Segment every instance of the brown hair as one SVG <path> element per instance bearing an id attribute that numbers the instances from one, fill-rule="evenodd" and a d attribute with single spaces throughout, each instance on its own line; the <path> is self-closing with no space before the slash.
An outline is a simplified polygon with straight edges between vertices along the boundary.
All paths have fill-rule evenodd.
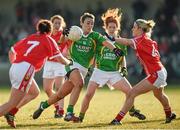
<path id="1" fill-rule="evenodd" d="M 40 32 L 40 34 L 51 33 L 52 31 L 53 26 L 52 28 L 52 22 L 48 20 L 44 19 L 40 19 L 42 20 L 39 20 L 36 26 L 36 30 Z"/>
<path id="2" fill-rule="evenodd" d="M 53 23 L 55 19 L 57 19 L 61 20 L 61 27 L 64 28 L 66 27 L 66 24 L 63 17 L 60 15 L 55 15 L 50 18 L 50 19 L 52 23 Z"/>
<path id="3" fill-rule="evenodd" d="M 114 8 L 116 9 L 108 9 L 101 17 L 101 18 L 103 21 L 103 28 L 106 29 L 109 23 L 112 22 L 116 24 L 118 28 L 119 31 L 120 29 L 120 24 L 122 13 L 118 8 Z"/>
<path id="4" fill-rule="evenodd" d="M 95 16 L 92 14 L 86 12 L 86 13 L 83 14 L 80 18 L 80 22 L 84 23 L 84 22 L 86 18 L 90 18 L 94 20 L 95 20 Z"/>

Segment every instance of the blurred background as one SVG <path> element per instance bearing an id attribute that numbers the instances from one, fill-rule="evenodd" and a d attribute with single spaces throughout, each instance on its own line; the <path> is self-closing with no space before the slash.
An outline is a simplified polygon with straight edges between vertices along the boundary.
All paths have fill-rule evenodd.
<path id="1" fill-rule="evenodd" d="M 153 19 L 156 23 L 153 33 L 152 38 L 158 42 L 161 59 L 163 63 L 167 69 L 168 73 L 168 83 L 173 84 L 180 84 L 180 18 L 180 4 L 179 0 L 90 0 L 25 0 L 0 0 L 0 41 L 0 87 L 4 85 L 10 85 L 9 79 L 8 72 L 10 65 L 8 58 L 8 51 L 11 46 L 17 41 L 27 36 L 27 35 L 35 32 L 35 25 L 39 19 L 44 18 L 49 19 L 53 15 L 58 14 L 63 16 L 68 26 L 75 25 L 79 25 L 79 19 L 81 15 L 85 12 L 93 13 L 96 17 L 95 25 L 94 30 L 103 33 L 102 24 L 100 17 L 108 8 L 121 8 L 122 10 L 121 33 L 120 31 L 121 36 L 131 38 L 131 30 L 134 20 L 138 18 Z M 127 64 L 129 73 L 128 78 L 132 84 L 136 83 L 138 81 L 142 78 L 142 70 L 135 57 L 132 49 L 128 48 Z M 41 72 L 36 75 L 36 79 L 38 80 L 38 84 L 42 84 L 42 77 Z"/>

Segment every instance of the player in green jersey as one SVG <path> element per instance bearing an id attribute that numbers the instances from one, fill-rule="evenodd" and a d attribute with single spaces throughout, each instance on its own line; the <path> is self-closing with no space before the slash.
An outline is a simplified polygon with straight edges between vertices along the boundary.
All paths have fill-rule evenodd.
<path id="1" fill-rule="evenodd" d="M 84 78 L 87 72 L 95 53 L 98 46 L 107 46 L 116 56 L 120 56 L 124 53 L 121 50 L 109 42 L 107 42 L 105 38 L 100 34 L 97 32 L 93 31 L 94 23 L 95 19 L 94 15 L 93 15 L 89 13 L 85 13 L 81 16 L 80 21 L 80 23 L 82 27 L 83 33 L 83 35 L 81 39 L 72 43 L 70 50 L 70 55 L 73 61 L 72 65 L 66 67 L 67 75 L 68 79 L 64 84 L 61 89 L 59 89 L 57 93 L 49 98 L 47 101 L 41 103 L 39 108 L 34 112 L 33 117 L 35 119 L 37 119 L 41 114 L 44 109 L 48 107 L 52 104 L 63 98 L 70 93 L 71 93 L 69 104 L 67 109 L 67 113 L 64 119 L 66 121 L 73 121 L 75 116 L 74 117 L 73 109 L 79 97 L 79 95 L 84 84 Z M 68 35 L 68 31 L 64 31 L 64 35 Z M 72 83 L 71 84 L 71 85 L 68 84 Z"/>
<path id="2" fill-rule="evenodd" d="M 103 87 L 106 84 L 111 88 L 117 89 L 121 91 L 127 96 L 128 92 L 130 91 L 132 87 L 128 81 L 125 77 L 127 75 L 125 54 L 126 56 L 127 52 L 127 47 L 123 45 L 121 45 L 115 42 L 114 37 L 118 37 L 118 32 L 120 28 L 121 14 L 121 12 L 119 15 L 119 9 L 108 9 L 107 12 L 102 15 L 102 19 L 104 23 L 105 35 L 104 37 L 110 42 L 120 49 L 124 52 L 124 56 L 118 57 L 113 53 L 113 51 L 108 48 L 104 46 L 98 46 L 97 48 L 96 61 L 96 67 L 95 67 L 89 82 L 86 94 L 83 100 L 80 113 L 79 116 L 79 121 L 77 118 L 76 122 L 82 122 L 84 118 L 86 112 L 89 106 L 89 104 L 96 91 L 99 87 Z M 142 113 L 141 115 L 139 110 L 138 110 L 133 106 L 129 112 L 130 115 L 136 117 L 141 120 L 143 120 L 146 118 Z M 118 71 L 121 70 L 121 73 Z"/>

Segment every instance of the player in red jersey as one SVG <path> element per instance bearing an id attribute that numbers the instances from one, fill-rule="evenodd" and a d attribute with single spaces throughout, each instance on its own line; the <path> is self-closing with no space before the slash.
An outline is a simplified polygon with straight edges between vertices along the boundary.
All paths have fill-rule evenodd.
<path id="1" fill-rule="evenodd" d="M 53 59 L 53 58 L 62 63 L 66 65 L 71 63 L 71 61 L 67 60 L 61 53 L 56 43 L 50 36 L 50 35 L 52 31 L 52 24 L 50 21 L 46 20 L 40 20 L 37 25 L 37 33 L 30 35 L 27 37 L 19 41 L 13 46 L 9 52 L 9 58 L 11 63 L 12 63 L 11 67 L 9 71 L 10 79 L 12 85 L 10 98 L 9 99 L 6 103 L 0 106 L 0 117 L 4 115 L 5 115 L 7 121 L 12 121 L 7 118 L 11 118 L 7 113 L 14 108 L 16 108 L 19 104 L 23 104 L 23 105 L 27 104 L 27 103 L 32 100 L 26 100 L 29 93 L 28 93 L 31 88 L 36 89 L 39 87 L 34 79 L 35 72 L 39 71 L 42 67 L 44 63 L 47 58 Z M 12 127 L 16 127 L 16 126 L 13 120 L 12 122 L 8 122 Z"/>
<path id="2" fill-rule="evenodd" d="M 147 77 L 134 86 L 126 98 L 126 101 L 120 112 L 118 113 L 116 117 L 111 123 L 112 125 L 121 124 L 121 121 L 125 115 L 132 106 L 136 97 L 139 95 L 146 93 L 152 90 L 154 94 L 155 97 L 159 100 L 162 105 L 163 106 L 166 117 L 166 119 L 165 123 L 170 123 L 173 119 L 177 118 L 176 117 L 175 113 L 173 113 L 172 114 L 169 100 L 167 96 L 164 92 L 164 88 L 167 84 L 166 82 L 167 76 L 167 72 L 160 60 L 160 56 L 158 50 L 157 43 L 150 38 L 151 32 L 155 24 L 153 20 L 151 20 L 137 19 L 134 23 L 134 25 L 132 29 L 133 39 L 120 38 L 116 38 L 116 42 L 118 42 L 122 44 L 131 46 L 135 51 L 138 58 L 144 69 L 146 73 Z"/>
<path id="3" fill-rule="evenodd" d="M 46 93 L 48 96 L 49 98 L 54 92 L 53 88 L 55 84 L 55 91 L 56 91 L 61 87 L 64 82 L 64 77 L 66 73 L 65 68 L 65 66 L 54 59 L 48 59 L 45 64 L 44 66 L 43 75 L 43 88 Z M 67 48 L 69 47 L 68 42 L 61 42 L 61 39 L 63 28 L 65 28 L 66 25 L 63 17 L 59 15 L 55 15 L 51 17 L 51 21 L 53 24 L 53 30 L 51 36 L 56 42 L 57 43 L 60 50 L 65 57 L 67 54 Z M 55 113 L 54 117 L 56 118 L 60 118 L 63 117 L 64 111 L 64 99 L 61 100 L 54 104 L 56 111 L 55 109 Z"/>

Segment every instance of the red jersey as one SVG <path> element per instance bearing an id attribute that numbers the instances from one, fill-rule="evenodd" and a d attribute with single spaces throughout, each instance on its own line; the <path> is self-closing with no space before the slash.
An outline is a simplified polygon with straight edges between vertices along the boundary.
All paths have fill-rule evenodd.
<path id="1" fill-rule="evenodd" d="M 45 60 L 49 57 L 49 58 L 53 58 L 59 55 L 61 55 L 60 51 L 55 41 L 49 36 L 45 34 L 40 34 L 36 33 L 38 34 L 33 34 L 23 39 L 18 42 L 12 47 L 12 51 L 16 53 L 16 58 L 14 62 L 14 63 L 18 63 L 24 61 L 28 62 L 29 63 L 34 66 L 36 71 L 40 70 L 44 64 Z"/>
<path id="2" fill-rule="evenodd" d="M 164 67 L 163 66 L 160 60 L 160 55 L 159 55 L 157 43 L 149 38 L 144 34 L 143 35 L 136 37 L 133 39 L 134 44 L 134 48 L 136 52 L 136 55 L 140 61 L 141 65 L 142 64 L 147 75 L 157 71 L 160 70 L 162 70 L 160 69 Z"/>
<path id="3" fill-rule="evenodd" d="M 68 51 L 67 47 L 68 49 L 70 45 L 69 41 L 65 42 L 60 43 L 60 45 L 58 45 L 58 46 L 61 52 L 63 52 Z M 63 32 L 59 31 L 55 34 L 51 34 L 51 36 L 56 42 L 57 44 L 58 42 L 59 41 L 62 34 L 62 33 Z M 58 62 L 54 59 L 50 59 L 52 60 L 48 59 L 49 61 Z"/>

